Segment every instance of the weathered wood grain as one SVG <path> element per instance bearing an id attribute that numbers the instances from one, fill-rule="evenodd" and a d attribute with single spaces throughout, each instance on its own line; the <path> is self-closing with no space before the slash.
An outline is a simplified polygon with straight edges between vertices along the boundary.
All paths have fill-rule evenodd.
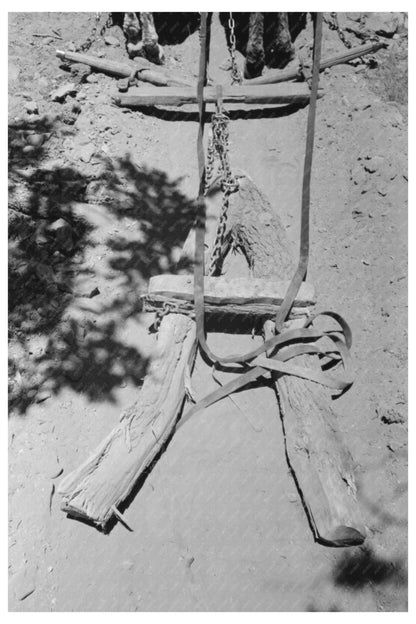
<path id="1" fill-rule="evenodd" d="M 248 86 L 224 86 L 223 93 L 223 102 L 228 103 L 257 104 L 308 104 L 310 97 L 310 90 L 306 84 L 288 84 Z M 119 95 L 113 99 L 118 106 L 133 107 L 158 105 L 181 106 L 187 104 L 197 104 L 197 90 L 192 88 L 170 87 L 164 87 L 154 88 L 144 87 L 136 90 L 132 89 L 128 95 Z M 204 88 L 204 102 L 214 104 L 217 100 L 216 87 L 209 86 Z M 319 90 L 319 97 L 323 96 L 323 91 Z"/>
<path id="2" fill-rule="evenodd" d="M 352 457 L 341 437 L 330 391 L 320 384 L 287 375 L 274 375 L 275 387 L 279 403 L 288 463 L 302 498 L 315 539 L 320 543 L 331 546 L 345 546 L 361 544 L 365 539 L 365 532 L 357 500 Z M 252 267 L 253 275 L 259 277 L 267 276 L 278 281 L 292 276 L 294 264 L 284 230 L 278 218 L 272 212 L 269 202 L 247 178 L 242 183 L 239 195 L 227 222 L 227 233 L 239 243 Z M 318 355 L 304 355 L 294 358 L 291 363 L 305 367 L 320 368 Z M 288 327 L 297 321 L 289 322 Z M 238 402 L 238 393 L 235 397 Z"/>
<path id="3" fill-rule="evenodd" d="M 228 278 L 224 277 L 205 277 L 205 309 L 207 313 L 238 316 L 248 316 L 263 318 L 273 318 L 276 314 L 277 308 L 282 302 L 289 285 L 289 281 L 280 281 L 255 278 L 233 277 Z M 194 308 L 193 299 L 193 278 L 189 276 L 164 274 L 152 277 L 149 282 L 148 292 L 143 298 L 145 310 L 150 312 L 161 309 L 166 302 L 174 303 L 180 313 L 192 312 Z M 305 315 L 307 307 L 316 304 L 313 285 L 303 283 L 295 302 L 295 315 L 301 314 Z"/>

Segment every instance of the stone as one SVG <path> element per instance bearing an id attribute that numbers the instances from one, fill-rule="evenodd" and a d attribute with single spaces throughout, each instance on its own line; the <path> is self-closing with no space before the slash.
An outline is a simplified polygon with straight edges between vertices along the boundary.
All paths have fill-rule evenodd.
<path id="1" fill-rule="evenodd" d="M 99 79 L 98 75 L 95 73 L 91 73 L 91 74 L 87 76 L 86 81 L 87 82 L 92 84 L 94 83 L 98 83 Z"/>
<path id="2" fill-rule="evenodd" d="M 25 107 L 28 114 L 38 114 L 38 106 L 36 102 L 34 101 L 31 101 L 27 102 Z"/>
<path id="3" fill-rule="evenodd" d="M 370 173 L 374 173 L 377 172 L 384 163 L 384 158 L 380 156 L 374 156 L 367 161 L 364 166 L 365 170 Z"/>
<path id="4" fill-rule="evenodd" d="M 378 407 L 376 410 L 377 414 L 380 418 L 383 423 L 388 424 L 401 424 L 405 422 L 404 416 L 397 410 L 393 408 Z"/>
<path id="5" fill-rule="evenodd" d="M 33 147 L 37 148 L 41 147 L 45 140 L 45 136 L 41 134 L 33 133 L 35 134 L 31 134 L 27 135 L 26 139 L 26 143 L 33 146 Z"/>
<path id="6" fill-rule="evenodd" d="M 75 83 L 65 83 L 58 88 L 50 94 L 52 101 L 63 102 L 68 95 L 75 94 L 77 90 Z"/>
<path id="7" fill-rule="evenodd" d="M 119 40 L 115 37 L 111 35 L 104 37 L 104 41 L 106 45 L 113 46 L 120 46 L 120 44 Z"/>

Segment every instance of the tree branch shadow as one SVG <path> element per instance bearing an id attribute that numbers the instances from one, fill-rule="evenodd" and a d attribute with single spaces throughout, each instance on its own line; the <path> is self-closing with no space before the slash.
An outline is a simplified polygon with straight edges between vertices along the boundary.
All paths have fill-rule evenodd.
<path id="1" fill-rule="evenodd" d="M 335 585 L 349 588 L 354 590 L 358 590 L 368 585 L 377 585 L 392 584 L 396 586 L 407 586 L 407 573 L 402 560 L 398 558 L 392 559 L 383 558 L 375 554 L 369 546 L 361 546 L 353 551 L 345 551 L 337 563 L 333 571 L 333 581 Z"/>
<path id="2" fill-rule="evenodd" d="M 89 400 L 115 401 L 115 390 L 129 382 L 140 388 L 148 363 L 140 348 L 122 337 L 127 319 L 134 317 L 140 322 L 140 289 L 144 289 L 150 276 L 160 273 L 176 271 L 177 250 L 183 243 L 195 217 L 194 204 L 178 190 L 181 180 L 170 180 L 165 172 L 152 169 L 139 170 L 128 156 L 116 161 L 101 157 L 101 174 L 93 178 L 74 166 L 45 162 L 47 150 L 22 152 L 18 146 L 12 144 L 9 171 L 9 406 L 16 414 L 25 415 L 30 404 L 56 394 L 66 387 L 86 395 Z M 100 267 L 106 292 L 102 294 L 98 288 L 80 292 L 79 281 L 94 284 L 97 262 L 101 262 Z M 102 228 L 91 219 L 93 201 L 100 216 L 105 216 L 110 226 Z M 57 131 L 54 123 L 46 125 L 47 132 Z M 105 206 L 99 202 L 105 196 Z M 37 127 L 38 133 L 46 129 Z"/>

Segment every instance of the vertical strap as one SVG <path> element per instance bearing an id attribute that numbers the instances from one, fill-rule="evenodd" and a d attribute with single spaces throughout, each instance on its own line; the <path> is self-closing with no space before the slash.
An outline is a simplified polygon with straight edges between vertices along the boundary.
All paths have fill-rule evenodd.
<path id="1" fill-rule="evenodd" d="M 296 297 L 302 282 L 306 276 L 309 257 L 309 224 L 310 202 L 310 187 L 312 163 L 314 140 L 317 96 L 318 92 L 321 52 L 322 30 L 322 13 L 317 13 L 314 23 L 314 45 L 312 79 L 308 116 L 302 192 L 301 225 L 300 255 L 297 269 L 293 277 L 284 299 L 276 315 L 275 322 L 277 332 L 282 331 L 283 325 Z"/>

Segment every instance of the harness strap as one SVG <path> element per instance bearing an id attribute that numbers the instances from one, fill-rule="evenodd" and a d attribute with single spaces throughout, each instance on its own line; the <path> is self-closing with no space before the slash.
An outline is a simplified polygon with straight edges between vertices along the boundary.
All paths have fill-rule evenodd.
<path id="1" fill-rule="evenodd" d="M 249 361 L 268 350 L 274 350 L 280 343 L 277 335 L 266 341 L 259 348 L 244 354 L 224 357 L 214 354 L 207 344 L 205 331 L 204 290 L 204 276 L 205 272 L 204 259 L 206 210 L 204 194 L 205 182 L 205 158 L 203 141 L 205 117 L 205 105 L 203 95 L 203 89 L 206 82 L 209 42 L 208 13 L 201 13 L 201 42 L 198 83 L 199 127 L 197 143 L 198 166 L 200 179 L 195 230 L 194 294 L 195 314 L 197 340 L 202 350 L 210 361 L 225 364 L 233 362 L 240 363 Z M 277 325 L 282 325 L 292 305 L 306 272 L 309 253 L 309 218 L 310 188 L 314 127 L 318 86 L 319 82 L 319 71 L 322 25 L 322 15 L 318 12 L 315 24 L 314 58 L 310 108 L 308 117 L 307 138 L 302 197 L 301 250 L 299 265 L 276 317 Z"/>
<path id="2" fill-rule="evenodd" d="M 310 201 L 310 186 L 313 152 L 315 128 L 316 109 L 319 81 L 322 35 L 322 13 L 316 13 L 314 25 L 314 47 L 312 77 L 309 108 L 308 114 L 306 144 L 304 166 L 302 193 L 301 225 L 300 242 L 300 253 L 299 264 L 283 301 L 277 312 L 275 322 L 277 332 L 281 331 L 285 320 L 292 306 L 301 284 L 306 276 L 309 254 L 309 223 Z"/>
<path id="3" fill-rule="evenodd" d="M 271 372 L 278 373 L 279 375 L 290 374 L 325 386 L 342 392 L 352 385 L 353 379 L 349 349 L 352 343 L 351 331 L 345 320 L 337 313 L 330 311 L 323 311 L 306 320 L 303 328 L 286 331 L 279 338 L 281 345 L 309 337 L 312 340 L 323 338 L 329 338 L 334 344 L 334 350 L 324 350 L 316 344 L 291 344 L 285 348 L 285 352 L 280 351 L 274 358 L 258 357 L 255 361 L 245 364 L 250 368 L 244 371 L 235 379 L 209 394 L 194 405 L 182 416 L 176 428 L 178 429 L 194 415 L 232 393 L 241 389 L 261 377 L 269 376 Z M 345 374 L 337 377 L 322 372 L 318 370 L 285 364 L 289 360 L 300 355 L 311 354 L 318 354 L 322 356 L 331 356 L 331 361 L 334 362 L 334 353 L 338 353 L 344 368 Z M 308 328 L 318 316 L 326 316 L 331 317 L 339 323 L 341 331 L 318 331 Z M 340 332 L 343 337 L 339 336 Z"/>
<path id="4" fill-rule="evenodd" d="M 342 391 L 352 384 L 352 378 L 349 372 L 349 351 L 352 341 L 351 330 L 343 318 L 335 312 L 324 312 L 319 314 L 333 317 L 341 327 L 342 338 L 334 330 L 325 332 L 313 329 L 312 324 L 318 314 L 306 320 L 304 327 L 285 331 L 281 333 L 284 322 L 291 308 L 306 273 L 309 254 L 309 224 L 310 186 L 317 94 L 319 82 L 320 56 L 322 33 L 322 13 L 317 13 L 314 28 L 314 57 L 309 111 L 308 118 L 302 194 L 301 237 L 299 264 L 282 304 L 276 315 L 276 325 L 277 335 L 265 341 L 260 347 L 241 355 L 217 356 L 210 349 L 206 341 L 205 328 L 204 293 L 204 253 L 206 210 L 204 194 L 205 184 L 205 158 L 203 140 L 205 116 L 205 107 L 203 90 L 206 83 L 209 43 L 208 13 L 201 13 L 201 45 L 197 91 L 199 108 L 199 124 L 197 142 L 198 168 L 200 178 L 195 229 L 194 298 L 197 341 L 201 349 L 214 365 L 238 364 L 242 366 L 242 371 L 239 377 L 211 393 L 191 408 L 182 418 L 177 427 L 182 426 L 191 416 L 260 377 L 273 373 L 294 375 Z M 332 361 L 335 361 L 333 354 L 338 353 L 344 366 L 346 376 L 337 378 L 319 371 L 284 363 L 289 359 L 305 353 L 316 353 L 322 355 L 332 355 Z M 306 344 L 310 341 L 316 341 L 324 337 L 329 338 L 334 344 L 334 350 L 324 351 L 315 344 Z M 267 358 L 264 354 L 270 350 L 274 358 Z M 217 88 L 219 104 L 221 103 L 221 89 Z M 285 352 L 275 351 L 284 346 Z"/>

